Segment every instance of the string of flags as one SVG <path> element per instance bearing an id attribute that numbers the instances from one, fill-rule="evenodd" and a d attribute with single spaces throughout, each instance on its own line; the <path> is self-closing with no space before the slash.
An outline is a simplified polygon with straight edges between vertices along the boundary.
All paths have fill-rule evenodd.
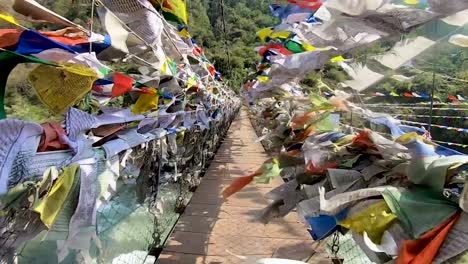
<path id="1" fill-rule="evenodd" d="M 435 142 L 440 144 L 444 144 L 450 146 L 454 146 L 464 148 L 468 148 L 468 144 L 462 144 L 458 143 L 448 142 L 433 140 Z"/>
<path id="2" fill-rule="evenodd" d="M 395 105 L 382 105 L 376 104 L 374 105 L 366 105 L 367 107 L 372 108 L 390 108 L 405 109 L 424 110 L 428 110 L 431 108 L 428 106 L 413 106 L 415 107 L 409 106 L 402 106 L 397 104 Z M 433 109 L 437 111 L 468 111 L 468 108 L 462 108 L 440 107 L 434 107 Z"/>
<path id="3" fill-rule="evenodd" d="M 361 101 L 353 97 L 378 83 L 420 54 L 444 41 L 426 33 L 434 31 L 434 25 L 427 22 L 437 22 L 448 28 L 452 35 L 467 23 L 468 2 L 464 1 L 445 2 L 418 0 L 327 0 L 321 1 L 303 0 L 271 5 L 272 14 L 280 20 L 280 24 L 260 30 L 257 35 L 264 45 L 256 48 L 263 60 L 256 63 L 256 70 L 244 85 L 243 89 L 264 146 L 275 155 L 252 174 L 237 178 L 222 192 L 226 200 L 252 182 L 267 183 L 274 177 L 282 177 L 286 182 L 265 196 L 275 198 L 262 212 L 262 223 L 285 216 L 294 210 L 309 224 L 308 231 L 314 241 L 322 241 L 335 247 L 326 251 L 333 258 L 355 263 L 442 263 L 446 262 L 465 263 L 457 257 L 468 252 L 468 234 L 458 227 L 468 222 L 467 184 L 464 179 L 467 171 L 468 157 L 461 152 L 433 142 L 423 123 L 415 122 L 402 125 L 405 121 L 396 119 L 387 109 L 430 110 L 429 104 L 389 105 L 355 105 L 351 101 Z M 354 49 L 361 47 L 371 47 L 372 43 L 399 34 L 406 34 L 420 27 L 409 39 L 403 38 L 384 53 L 368 59 L 385 66 L 377 72 L 351 59 Z M 328 63 L 337 63 L 350 77 L 331 89 L 318 80 L 321 94 L 316 94 L 300 82 L 312 72 L 321 70 Z M 356 113 L 373 124 L 388 127 L 391 138 L 369 129 L 354 130 L 341 126 L 341 113 Z M 466 112 L 462 105 L 466 100 L 462 94 L 437 99 L 435 110 Z M 369 97 L 414 98 L 400 101 L 429 101 L 429 94 L 408 92 L 400 93 L 373 93 Z M 439 126 L 448 129 L 466 133 L 468 129 Z M 464 45 L 464 37 L 449 42 Z M 452 144 L 460 147 L 466 144 Z M 346 59 L 339 54 L 347 54 Z M 447 101 L 447 105 L 437 103 Z"/>
<path id="4" fill-rule="evenodd" d="M 431 99 L 430 95 L 429 95 L 425 93 L 421 93 L 419 94 L 415 92 L 405 92 L 400 95 L 395 92 L 386 93 L 374 92 L 371 96 L 380 97 L 390 96 L 393 97 L 399 97 L 416 98 Z M 445 97 L 444 99 L 451 102 L 464 101 L 466 101 L 466 97 L 465 99 L 462 95 L 447 95 L 446 99 Z M 438 96 L 436 95 L 435 94 L 434 99 L 440 100 L 442 99 Z"/>
<path id="5" fill-rule="evenodd" d="M 427 127 L 430 125 L 431 127 L 435 127 L 443 129 L 452 130 L 464 133 L 468 133 L 468 129 L 463 128 L 459 128 L 435 124 L 431 124 L 420 122 L 406 120 L 400 119 L 394 119 L 394 122 L 398 122 L 411 124 L 424 126 Z M 361 116 L 365 118 L 369 119 L 369 116 L 366 115 L 366 113 L 353 111 L 353 113 L 359 114 Z M 373 117 L 374 118 L 370 118 L 372 123 L 372 119 L 378 119 L 377 117 Z M 390 115 L 386 116 L 384 117 L 386 118 L 390 118 Z M 418 115 L 408 115 L 416 117 Z M 390 123 L 386 122 L 387 126 Z M 426 117 L 426 114 L 422 116 Z M 377 124 L 381 124 L 378 121 Z M 394 115 L 397 116 L 402 116 L 400 115 Z M 465 119 L 465 117 L 462 118 Z"/>
<path id="6" fill-rule="evenodd" d="M 454 119 L 459 119 L 468 120 L 468 117 L 466 116 L 446 116 L 434 115 L 431 117 L 436 118 Z M 396 114 L 393 116 L 398 117 L 413 117 L 424 118 L 428 118 L 432 116 L 428 115 L 421 115 L 403 114 Z"/>
<path id="7" fill-rule="evenodd" d="M 397 106 L 395 107 L 402 106 L 429 106 L 432 104 L 429 102 L 420 102 L 418 103 L 392 103 L 388 104 L 382 103 L 374 103 L 376 104 L 369 103 L 363 104 L 366 106 Z M 434 101 L 433 106 L 451 106 L 454 104 L 448 103 L 439 102 L 435 102 Z"/>
<path id="8" fill-rule="evenodd" d="M 430 99 L 429 95 L 424 93 L 418 94 L 414 92 L 410 93 L 411 92 L 406 92 L 399 94 L 395 92 L 385 93 L 375 92 L 373 93 L 368 95 L 364 94 L 360 94 L 361 96 L 374 97 L 398 97 L 415 98 Z M 443 98 L 445 101 L 458 104 L 467 100 L 466 99 L 461 95 L 447 95 L 447 97 Z M 333 96 L 335 95 L 331 92 L 326 92 L 326 91 L 322 93 L 327 96 Z M 441 97 L 436 95 L 434 99 L 438 100 L 442 100 L 443 99 Z"/>
<path id="9" fill-rule="evenodd" d="M 104 35 L 93 32 L 55 13 L 33 0 L 4 2 L 0 11 L 0 20 L 10 23 L 13 28 L 0 30 L 0 215 L 3 220 L 0 225 L 0 262 L 37 263 L 131 263 L 153 246 L 157 239 L 162 240 L 160 230 L 172 227 L 156 225 L 155 219 L 176 213 L 168 209 L 166 197 L 159 197 L 160 186 L 197 182 L 203 169 L 241 105 L 241 101 L 223 81 L 219 73 L 190 35 L 187 26 L 187 12 L 184 0 L 96 0 L 91 9 L 99 17 Z M 13 84 L 6 84 L 13 71 L 17 80 L 27 81 L 37 99 L 27 97 L 22 93 L 8 93 L 10 89 L 19 89 Z M 49 23 L 59 30 L 52 31 L 29 29 L 20 24 L 25 20 L 32 23 L 35 28 L 46 28 L 42 23 Z M 15 67 L 29 63 L 27 71 L 14 72 Z"/>
<path id="10" fill-rule="evenodd" d="M 432 141 L 436 143 L 443 144 L 450 146 L 454 146 L 464 148 L 468 148 L 468 144 L 463 144 L 459 143 L 449 142 L 434 140 L 432 138 Z M 339 124 L 347 128 L 351 128 L 357 130 L 355 131 L 360 131 L 365 130 L 365 129 L 352 126 L 348 124 L 341 123 Z M 380 132 L 376 132 L 378 133 L 387 136 L 392 136 L 391 134 Z"/>
<path id="11" fill-rule="evenodd" d="M 406 123 L 418 125 L 428 126 L 435 127 L 443 129 L 452 130 L 459 132 L 468 133 L 468 129 L 463 128 L 459 128 L 446 126 L 434 124 L 430 124 L 426 123 L 412 121 L 402 120 L 400 120 L 401 122 Z"/>

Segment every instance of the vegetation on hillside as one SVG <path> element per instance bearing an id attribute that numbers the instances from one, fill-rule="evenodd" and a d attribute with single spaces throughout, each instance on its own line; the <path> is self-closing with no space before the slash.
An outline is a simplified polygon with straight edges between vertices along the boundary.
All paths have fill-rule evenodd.
<path id="1" fill-rule="evenodd" d="M 257 1 L 240 0 L 188 0 L 187 5 L 189 12 L 189 30 L 198 44 L 204 48 L 208 57 L 227 80 L 231 82 L 231 87 L 239 87 L 249 73 L 255 69 L 253 65 L 254 61 L 260 59 L 254 49 L 255 47 L 261 45 L 255 33 L 260 29 L 277 24 L 279 21 L 270 14 L 268 5 L 276 1 L 256 0 Z"/>

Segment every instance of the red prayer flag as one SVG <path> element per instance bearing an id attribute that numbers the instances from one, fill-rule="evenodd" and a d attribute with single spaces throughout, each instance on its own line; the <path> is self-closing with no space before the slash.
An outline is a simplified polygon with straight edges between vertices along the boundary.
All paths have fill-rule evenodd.
<path id="1" fill-rule="evenodd" d="M 117 72 L 116 71 L 113 77 L 114 83 L 112 90 L 111 96 L 114 98 L 119 96 L 131 90 L 133 86 L 134 80 L 131 78 L 121 73 Z"/>
<path id="2" fill-rule="evenodd" d="M 296 5 L 302 8 L 314 10 L 314 11 L 319 9 L 321 6 L 322 5 L 321 0 L 288 0 L 289 3 Z"/>
<path id="3" fill-rule="evenodd" d="M 333 162 L 328 162 L 326 163 L 322 166 L 315 166 L 312 161 L 310 161 L 306 164 L 305 171 L 307 173 L 318 175 L 325 175 L 328 169 L 337 168 L 338 166 L 338 164 Z"/>
<path id="4" fill-rule="evenodd" d="M 263 56 L 265 52 L 271 49 L 274 50 L 276 50 L 280 53 L 284 55 L 290 55 L 294 54 L 283 46 L 284 45 L 278 44 L 270 44 L 264 47 L 259 50 L 259 55 Z"/>
<path id="5" fill-rule="evenodd" d="M 194 56 L 201 56 L 201 54 L 205 54 L 204 53 L 203 49 L 197 46 L 193 49 L 192 54 L 193 52 Z"/>
<path id="6" fill-rule="evenodd" d="M 451 101 L 452 101 L 453 104 L 458 105 L 460 104 L 460 102 L 457 97 L 453 96 L 454 95 L 449 95 L 447 99 Z"/>
<path id="7" fill-rule="evenodd" d="M 454 100 L 452 101 L 458 100 L 458 98 L 452 95 L 449 95 L 448 98 L 450 100 Z"/>
<path id="8" fill-rule="evenodd" d="M 405 97 L 415 97 L 410 93 L 406 92 L 402 95 Z"/>
<path id="9" fill-rule="evenodd" d="M 209 73 L 210 71 L 211 76 L 214 76 L 216 72 L 216 70 L 214 66 L 213 65 L 209 65 L 208 67 Z"/>
<path id="10" fill-rule="evenodd" d="M 366 130 L 362 130 L 358 135 L 353 138 L 353 147 L 365 149 L 370 149 L 377 150 L 376 146 L 370 137 L 370 131 Z"/>

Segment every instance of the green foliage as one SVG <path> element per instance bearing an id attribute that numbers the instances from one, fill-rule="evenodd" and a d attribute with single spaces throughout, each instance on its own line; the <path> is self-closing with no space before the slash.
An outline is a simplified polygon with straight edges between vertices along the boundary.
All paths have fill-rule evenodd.
<path id="1" fill-rule="evenodd" d="M 395 42 L 388 40 L 390 41 L 380 41 L 371 45 L 365 45 L 353 51 L 352 56 L 355 62 L 359 64 L 364 65 L 370 62 L 372 58 L 378 57 L 385 54 L 390 50 L 394 43 Z"/>
<path id="2" fill-rule="evenodd" d="M 304 86 L 306 86 L 312 88 L 316 87 L 318 83 L 319 78 L 320 80 L 320 76 L 319 74 L 314 72 L 307 75 L 306 76 L 300 83 Z"/>
<path id="3" fill-rule="evenodd" d="M 223 26 L 222 4 L 222 0 L 191 0 L 187 2 L 189 14 L 189 30 L 191 34 L 200 46 L 204 47 L 207 56 L 215 65 L 216 68 L 221 72 L 232 88 L 238 88 L 254 69 L 253 61 L 261 59 L 254 50 L 254 47 L 261 45 L 255 34 L 258 30 L 277 24 L 278 22 L 275 18 L 271 16 L 268 5 L 275 2 L 262 0 L 255 1 L 239 0 L 224 0 L 224 24 Z"/>
<path id="4" fill-rule="evenodd" d="M 423 53 L 414 60 L 411 66 L 407 66 L 400 69 L 398 74 L 404 75 L 408 77 L 413 77 L 412 81 L 406 82 L 398 81 L 391 78 L 387 78 L 376 86 L 376 91 L 387 92 L 395 92 L 399 94 L 406 92 L 413 92 L 430 94 L 433 86 L 436 97 L 446 98 L 448 95 L 461 94 L 466 94 L 468 87 L 468 71 L 468 50 L 446 43 L 441 43 Z"/>

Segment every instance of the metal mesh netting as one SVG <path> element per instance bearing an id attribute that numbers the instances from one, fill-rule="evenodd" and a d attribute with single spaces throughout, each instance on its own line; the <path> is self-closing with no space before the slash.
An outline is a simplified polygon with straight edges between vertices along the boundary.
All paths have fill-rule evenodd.
<path id="1" fill-rule="evenodd" d="M 326 250 L 329 255 L 338 258 L 336 259 L 341 259 L 343 264 L 369 264 L 374 263 L 368 258 L 363 250 L 355 242 L 352 235 L 349 233 L 345 235 L 337 234 L 328 238 L 327 239 Z M 334 252 L 333 248 L 334 244 L 336 246 L 338 251 Z M 334 243 L 333 239 L 337 239 L 336 243 Z M 335 237 L 338 236 L 338 238 Z"/>
<path id="2" fill-rule="evenodd" d="M 204 169 L 208 165 L 237 112 L 238 111 L 227 111 L 210 124 L 210 128 L 204 129 L 195 126 L 185 131 L 180 131 L 149 142 L 144 146 L 137 147 L 120 155 L 116 162 L 121 166 L 116 188 L 107 202 L 98 202 L 95 228 L 97 237 L 92 243 L 90 254 L 93 263 L 154 263 L 158 249 L 162 247 L 176 221 L 190 199 L 193 191 L 200 181 Z M 15 198 L 20 201 L 15 208 L 0 217 L 0 263 L 58 263 L 58 253 L 63 241 L 44 238 L 49 236 L 37 213 L 31 210 L 33 202 L 23 198 L 35 193 L 35 185 L 28 182 L 22 185 L 29 191 L 18 192 L 22 195 Z M 71 251 L 62 263 L 82 263 L 87 257 L 76 251 Z M 101 160 L 100 165 L 113 161 Z"/>

